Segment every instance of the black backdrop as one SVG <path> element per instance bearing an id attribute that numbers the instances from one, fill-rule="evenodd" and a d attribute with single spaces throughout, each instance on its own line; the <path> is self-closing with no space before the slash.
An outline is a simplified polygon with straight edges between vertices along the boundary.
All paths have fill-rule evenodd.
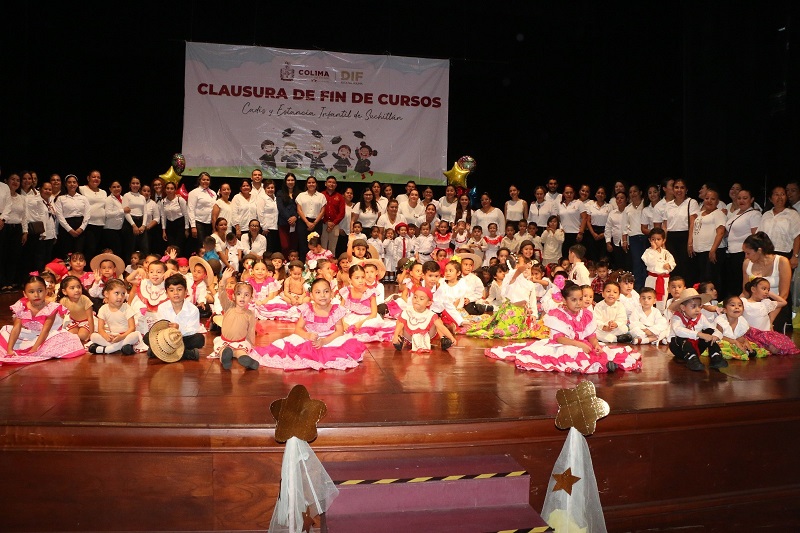
<path id="1" fill-rule="evenodd" d="M 28 167 L 41 175 L 76 173 L 82 180 L 93 167 L 102 170 L 105 187 L 111 179 L 152 178 L 168 169 L 172 153 L 180 151 L 183 120 L 184 45 L 186 40 L 363 53 L 447 58 L 452 61 L 448 151 L 449 164 L 468 153 L 479 163 L 467 184 L 494 193 L 497 206 L 506 198 L 507 184 L 514 182 L 530 199 L 532 186 L 554 173 L 564 183 L 608 183 L 619 178 L 642 184 L 670 175 L 697 181 L 781 182 L 798 175 L 798 110 L 792 89 L 798 85 L 798 55 L 788 44 L 800 9 L 789 0 L 773 2 L 510 2 L 469 6 L 462 2 L 283 3 L 259 2 L 63 3 L 53 6 L 28 1 L 3 10 L 2 25 L 2 140 L 0 158 L 3 176 Z"/>

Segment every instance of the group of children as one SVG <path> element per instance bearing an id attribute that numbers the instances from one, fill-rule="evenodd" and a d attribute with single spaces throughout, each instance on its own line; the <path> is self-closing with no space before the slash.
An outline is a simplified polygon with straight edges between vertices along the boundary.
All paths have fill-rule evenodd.
<path id="1" fill-rule="evenodd" d="M 179 359 L 198 360 L 207 329 L 218 330 L 210 357 L 219 357 L 223 369 L 230 370 L 235 359 L 245 369 L 256 369 L 261 365 L 285 369 L 347 369 L 358 365 L 369 342 L 388 342 L 399 350 L 428 351 L 437 345 L 446 350 L 457 342 L 456 335 L 528 341 L 488 348 L 486 356 L 510 361 L 527 370 L 591 373 L 641 368 L 637 344 L 667 345 L 677 361 L 696 371 L 706 368 L 699 358 L 707 351 L 711 369 L 727 366 L 727 358 L 744 359 L 797 351 L 791 339 L 771 329 L 771 319 L 786 302 L 771 291 L 768 280 L 753 278 L 743 294 L 718 303 L 712 283 L 686 288 L 681 278 L 670 274 L 676 263 L 665 247 L 661 229 L 652 230 L 645 260 L 649 273 L 641 292 L 635 291 L 633 273 L 609 271 L 608 263 L 598 263 L 591 273 L 583 261 L 585 247 L 572 245 L 566 262 L 544 265 L 542 261 L 548 245 L 525 228 L 494 241 L 496 228 L 490 227 L 490 241 L 462 235 L 467 230 L 461 222 L 452 233 L 444 222 L 433 236 L 427 223 L 412 240 L 406 224 L 397 224 L 398 236 L 382 241 L 353 232 L 345 253 L 337 259 L 320 245 L 318 235 L 310 234 L 307 260 L 275 253 L 265 259 L 251 254 L 222 262 L 216 256 L 180 258 L 178 249 L 170 248 L 164 257 L 133 255 L 129 266 L 110 252 L 94 257 L 88 273 L 84 256 L 73 253 L 66 264 L 56 260 L 26 282 L 22 298 L 12 306 L 14 323 L 0 329 L 0 340 L 6 351 L 0 362 L 28 363 L 54 357 L 72 357 L 89 351 L 96 354 L 145 352 L 160 359 L 172 345 L 167 332 L 182 343 Z M 256 336 L 269 332 L 268 320 L 294 321 L 294 333 L 259 347 Z M 402 253 L 393 272 L 387 272 L 387 247 Z M 397 282 L 397 290 L 386 298 L 385 282 Z"/>

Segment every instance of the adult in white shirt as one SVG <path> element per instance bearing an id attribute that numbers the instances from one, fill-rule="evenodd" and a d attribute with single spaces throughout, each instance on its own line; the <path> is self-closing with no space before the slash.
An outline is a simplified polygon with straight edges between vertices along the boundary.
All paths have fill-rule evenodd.
<path id="1" fill-rule="evenodd" d="M 612 242 L 605 234 L 606 223 L 610 214 L 614 209 L 612 205 L 606 201 L 607 194 L 605 186 L 600 186 L 596 189 L 595 196 L 595 200 L 585 202 L 585 211 L 586 215 L 582 229 L 584 233 L 585 238 L 583 242 L 587 249 L 587 258 L 597 261 L 610 255 L 611 250 L 607 250 L 606 242 Z M 620 265 L 615 268 L 622 268 Z"/>
<path id="2" fill-rule="evenodd" d="M 145 217 L 146 221 L 145 229 L 146 243 L 140 251 L 144 254 L 154 253 L 160 256 L 164 254 L 165 242 L 162 237 L 161 216 L 161 205 L 150 198 L 152 194 L 152 189 L 151 185 L 145 184 L 141 187 L 140 192 L 146 201 L 145 206 Z"/>
<path id="3" fill-rule="evenodd" d="M 725 283 L 724 295 L 740 294 L 742 266 L 745 260 L 745 254 L 743 250 L 743 244 L 745 239 L 757 231 L 762 217 L 761 213 L 754 206 L 754 199 L 749 190 L 741 189 L 737 196 L 737 205 L 735 210 L 729 210 L 726 225 L 727 238 L 728 242 L 726 271 L 728 278 Z"/>
<path id="4" fill-rule="evenodd" d="M 695 255 L 695 263 L 698 273 L 698 279 L 702 281 L 709 281 L 713 283 L 719 294 L 723 293 L 723 274 L 726 256 L 726 250 L 723 243 L 725 233 L 726 215 L 719 207 L 719 192 L 708 186 L 704 192 L 704 198 L 701 210 L 696 219 L 693 228 L 693 247 Z"/>
<path id="5" fill-rule="evenodd" d="M 643 234 L 649 237 L 649 231 L 656 227 L 662 227 L 663 217 L 660 210 L 656 207 L 662 202 L 658 185 L 653 184 L 648 186 L 647 191 L 647 201 L 645 206 L 642 211 L 641 220 L 641 229 Z"/>
<path id="6" fill-rule="evenodd" d="M 615 198 L 616 207 L 608 213 L 603 231 L 606 249 L 612 259 L 613 267 L 618 270 L 630 271 L 631 266 L 627 247 L 623 247 L 622 237 L 625 230 L 625 210 L 627 206 L 627 194 L 623 191 L 616 193 Z"/>
<path id="7" fill-rule="evenodd" d="M 268 179 L 263 184 L 264 190 L 264 194 L 259 196 L 257 200 L 258 206 L 258 219 L 266 239 L 266 246 L 268 251 L 272 253 L 280 251 L 280 241 L 278 231 L 278 218 L 279 214 L 278 209 L 275 183 L 272 179 Z"/>
<path id="8" fill-rule="evenodd" d="M 203 172 L 198 176 L 197 185 L 193 190 L 189 192 L 187 200 L 188 221 L 190 227 L 191 237 L 197 241 L 197 245 L 201 248 L 205 237 L 209 236 L 213 231 L 211 221 L 211 214 L 217 198 L 216 192 L 210 189 L 211 181 L 211 176 L 207 172 Z"/>
<path id="9" fill-rule="evenodd" d="M 591 194 L 591 187 L 587 184 L 583 184 L 578 188 L 577 197 L 578 199 L 585 204 L 589 203 L 591 200 L 590 196 Z"/>
<path id="10" fill-rule="evenodd" d="M 252 194 L 252 185 L 248 179 L 244 179 L 240 185 L 240 192 L 234 196 L 231 203 L 233 220 L 229 219 L 230 230 L 235 232 L 238 239 L 241 239 L 242 234 L 248 231 L 250 221 L 258 218 L 258 207 L 257 196 Z"/>
<path id="11" fill-rule="evenodd" d="M 367 188 L 362 191 L 362 195 L 360 201 L 355 203 L 352 209 L 350 227 L 352 232 L 352 226 L 356 221 L 360 222 L 364 233 L 368 236 L 371 232 L 371 228 L 376 225 L 376 223 L 381 214 L 380 209 L 375 199 L 373 189 Z"/>
<path id="12" fill-rule="evenodd" d="M 390 199 L 387 204 L 387 211 L 378 218 L 376 225 L 381 228 L 384 233 L 387 228 L 394 229 L 397 224 L 402 223 L 408 223 L 407 219 L 399 211 L 399 205 L 397 199 Z"/>
<path id="13" fill-rule="evenodd" d="M 345 212 L 343 219 L 339 224 L 339 234 L 335 256 L 337 258 L 346 251 L 347 244 L 350 232 L 352 221 L 352 215 L 355 205 L 354 200 L 354 189 L 348 185 L 342 193 L 344 198 Z M 390 200 L 387 205 L 393 202 L 394 206 L 394 212 L 397 213 L 397 204 L 396 200 L 392 201 Z M 383 226 L 380 226 L 381 219 L 387 215 L 383 214 L 375 224 L 379 225 L 383 230 Z"/>
<path id="14" fill-rule="evenodd" d="M 481 207 L 473 211 L 472 216 L 473 222 L 473 226 L 480 226 L 484 237 L 489 235 L 489 231 L 488 227 L 490 223 L 496 223 L 498 230 L 498 235 L 502 235 L 505 228 L 505 217 L 500 209 L 492 206 L 492 200 L 488 193 L 484 192 L 480 197 Z"/>
<path id="15" fill-rule="evenodd" d="M 317 181 L 315 177 L 309 176 L 306 180 L 306 190 L 298 194 L 295 200 L 297 207 L 298 223 L 297 221 L 298 244 L 299 257 L 305 258 L 309 250 L 307 237 L 310 233 L 315 232 L 320 236 L 322 229 L 322 221 L 324 214 L 324 209 L 327 202 L 325 195 L 317 191 Z"/>
<path id="16" fill-rule="evenodd" d="M 85 230 L 89 219 L 88 214 L 90 206 L 87 198 L 79 192 L 78 178 L 73 174 L 68 174 L 65 179 L 66 192 L 60 194 L 56 200 L 56 211 L 59 228 L 55 252 L 56 256 L 63 257 L 72 252 L 84 252 Z M 6 207 L 2 210 L 5 214 Z"/>
<path id="17" fill-rule="evenodd" d="M 9 260 L 0 261 L 4 266 L 0 273 L 0 288 L 5 292 L 18 288 L 22 285 L 23 273 L 22 248 L 28 238 L 26 196 L 19 194 L 21 179 L 18 174 L 10 174 L 7 180 L 10 196 L 4 207 L 0 227 L 0 248 Z"/>
<path id="18" fill-rule="evenodd" d="M 88 265 L 94 256 L 99 253 L 103 246 L 103 229 L 105 225 L 105 209 L 107 194 L 106 190 L 100 190 L 101 176 L 99 170 L 92 170 L 87 177 L 87 184 L 80 187 L 81 194 L 85 196 L 89 202 L 88 219 L 88 223 L 85 230 L 84 254 Z"/>
<path id="19" fill-rule="evenodd" d="M 176 194 L 176 185 L 172 181 L 164 185 L 164 197 L 160 203 L 162 235 L 162 240 L 168 245 L 176 245 L 181 251 L 181 255 L 185 257 L 190 255 L 185 248 L 185 244 L 190 232 L 190 226 L 187 202 L 180 196 Z M 219 218 L 218 221 L 223 219 Z"/>
<path id="20" fill-rule="evenodd" d="M 123 195 L 123 200 L 125 204 L 129 209 L 129 213 L 130 219 L 126 219 L 131 226 L 132 239 L 130 243 L 130 248 L 129 252 L 138 251 L 142 252 L 146 250 L 147 246 L 147 234 L 146 229 L 148 222 L 146 210 L 147 199 L 141 193 L 141 182 L 138 177 L 133 176 L 129 182 L 129 191 Z M 123 259 L 127 262 L 130 258 L 123 255 Z"/>
<path id="21" fill-rule="evenodd" d="M 797 181 L 792 181 L 787 184 L 785 189 L 788 199 L 786 204 L 792 206 L 800 214 L 800 183 Z"/>
<path id="22" fill-rule="evenodd" d="M 265 237 L 262 233 L 262 228 L 260 222 L 254 218 L 248 222 L 247 231 L 243 233 L 238 245 L 242 250 L 244 255 L 253 254 L 260 258 L 264 258 L 264 255 L 267 250 L 267 241 Z"/>
<path id="23" fill-rule="evenodd" d="M 636 185 L 632 185 L 629 189 L 629 198 L 630 202 L 625 209 L 624 227 L 622 239 L 622 247 L 630 253 L 631 269 L 634 275 L 634 289 L 638 292 L 643 287 L 647 274 L 645 266 L 641 258 L 648 246 L 648 239 L 642 230 L 642 216 L 644 208 L 644 202 L 641 189 Z"/>
<path id="24" fill-rule="evenodd" d="M 375 180 L 370 183 L 370 188 L 377 203 L 381 213 L 384 213 L 389 199 L 382 195 L 383 188 L 380 182 Z"/>
<path id="25" fill-rule="evenodd" d="M 575 197 L 575 190 L 571 185 L 565 185 L 561 203 L 557 204 L 558 209 L 559 225 L 564 231 L 564 241 L 562 245 L 562 257 L 568 257 L 569 253 L 569 248 L 577 243 L 582 243 L 584 237 L 581 231 L 585 206 L 586 205 Z"/>
<path id="26" fill-rule="evenodd" d="M 132 220 L 130 220 L 130 209 L 126 204 L 121 193 L 122 189 L 121 184 L 117 179 L 109 184 L 109 192 L 105 202 L 105 225 L 103 229 L 103 236 L 104 248 L 110 248 L 114 254 L 126 261 L 131 257 L 133 236 L 132 229 Z"/>
<path id="27" fill-rule="evenodd" d="M 536 202 L 532 202 L 529 207 L 527 221 L 536 224 L 537 228 L 537 235 L 541 236 L 546 228 L 550 216 L 558 215 L 558 205 L 546 198 L 546 189 L 542 186 L 537 186 L 534 192 Z"/>
<path id="28" fill-rule="evenodd" d="M 39 195 L 27 197 L 27 213 L 29 222 L 38 221 L 43 222 L 44 232 L 37 236 L 29 233 L 28 242 L 34 245 L 33 259 L 32 264 L 33 268 L 39 271 L 54 257 L 53 250 L 56 240 L 58 222 L 54 203 L 52 199 L 52 184 L 48 181 L 44 181 L 40 187 Z"/>
<path id="29" fill-rule="evenodd" d="M 426 206 L 425 211 L 425 216 L 421 224 L 426 222 L 430 225 L 431 235 L 435 231 L 441 219 L 439 217 L 437 213 L 437 209 L 435 205 L 431 203 Z"/>
<path id="30" fill-rule="evenodd" d="M 512 184 L 509 187 L 509 195 L 510 199 L 505 202 L 504 209 L 504 216 L 506 221 L 514 222 L 515 230 L 517 227 L 517 223 L 522 220 L 527 220 L 528 214 L 528 204 L 526 200 L 520 198 L 520 190 L 516 185 Z"/>
<path id="31" fill-rule="evenodd" d="M 729 219 L 731 218 L 740 212 L 740 208 L 738 202 L 738 195 L 742 188 L 741 183 L 735 182 L 730 186 L 729 195 L 732 201 L 726 205 L 725 210 Z M 761 206 L 754 200 L 753 204 L 753 208 L 761 212 L 762 210 Z"/>
<path id="32" fill-rule="evenodd" d="M 667 202 L 664 208 L 664 221 L 662 226 L 666 232 L 666 248 L 674 257 L 676 264 L 673 274 L 683 276 L 687 287 L 691 287 L 696 281 L 696 273 L 693 260 L 693 233 L 689 230 L 694 227 L 695 220 L 700 211 L 700 207 L 696 200 L 687 197 L 687 183 L 681 178 L 673 180 L 672 187 L 673 199 Z"/>
<path id="33" fill-rule="evenodd" d="M 783 256 L 788 259 L 793 270 L 798 267 L 798 254 L 800 250 L 800 213 L 787 206 L 788 200 L 786 190 L 783 186 L 777 186 L 772 189 L 770 200 L 774 208 L 763 214 L 759 224 L 758 231 L 762 231 L 768 235 L 774 246 L 775 253 Z"/>
<path id="34" fill-rule="evenodd" d="M 420 200 L 425 207 L 431 204 L 435 206 L 438 212 L 439 203 L 438 200 L 434 199 L 434 190 L 429 186 L 425 186 L 422 190 L 420 197 Z"/>
<path id="35" fill-rule="evenodd" d="M 438 212 L 439 217 L 452 225 L 456 220 L 456 210 L 458 203 L 457 191 L 454 185 L 447 185 L 444 196 L 439 199 Z"/>
<path id="36" fill-rule="evenodd" d="M 408 180 L 405 186 L 405 193 L 396 196 L 398 203 L 401 206 L 408 201 L 412 190 L 416 190 L 416 183 L 412 180 Z M 384 191 L 384 195 L 388 197 Z"/>
<path id="37" fill-rule="evenodd" d="M 558 193 L 558 180 L 554 176 L 550 176 L 547 182 L 547 189 L 546 198 L 551 201 L 557 205 L 563 203 L 563 197 L 561 193 Z M 573 199 L 575 199 L 574 196 L 574 188 L 573 191 Z"/>
<path id="38" fill-rule="evenodd" d="M 763 277 L 770 283 L 770 292 L 778 295 L 785 300 L 790 300 L 792 270 L 788 259 L 775 252 L 773 243 L 765 233 L 759 231 L 745 239 L 742 247 L 746 257 L 739 275 L 740 288 L 744 287 L 746 283 L 756 277 Z M 791 322 L 791 306 L 786 304 L 777 314 L 772 322 L 773 330 L 783 333 L 785 325 Z"/>
<path id="39" fill-rule="evenodd" d="M 662 221 L 662 228 L 666 229 L 666 227 L 663 223 L 666 219 L 666 205 L 674 199 L 673 185 L 675 180 L 671 178 L 668 178 L 661 181 L 661 192 L 663 192 L 663 196 L 660 201 L 656 204 L 655 208 L 659 213 Z"/>
<path id="40" fill-rule="evenodd" d="M 251 172 L 251 194 L 257 198 L 258 198 L 266 194 L 265 184 L 263 176 L 261 169 L 253 169 Z"/>
<path id="41" fill-rule="evenodd" d="M 232 194 L 232 189 L 229 183 L 226 182 L 221 184 L 216 201 L 212 209 L 212 214 L 211 219 L 212 227 L 216 226 L 216 220 L 221 217 L 227 220 L 233 220 L 233 211 L 231 198 Z"/>
<path id="42" fill-rule="evenodd" d="M 424 218 L 425 207 L 420 200 L 419 193 L 415 188 L 409 192 L 408 201 L 403 203 L 398 199 L 399 208 L 398 209 L 398 213 L 403 216 L 408 224 L 413 224 L 418 227 Z"/>

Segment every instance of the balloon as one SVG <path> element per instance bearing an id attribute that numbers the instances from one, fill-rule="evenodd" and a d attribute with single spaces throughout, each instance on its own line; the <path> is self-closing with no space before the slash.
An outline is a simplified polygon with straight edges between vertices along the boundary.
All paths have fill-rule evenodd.
<path id="1" fill-rule="evenodd" d="M 175 153 L 172 158 L 172 166 L 174 169 L 174 172 L 181 176 L 186 167 L 186 161 L 184 156 L 180 153 Z"/>
<path id="2" fill-rule="evenodd" d="M 476 166 L 476 161 L 470 155 L 465 155 L 460 158 L 457 162 L 461 168 L 465 169 L 471 172 L 475 170 Z"/>
<path id="3" fill-rule="evenodd" d="M 466 178 L 470 171 L 462 168 L 455 162 L 449 171 L 443 173 L 448 179 L 448 185 L 452 185 L 456 187 L 466 187 Z"/>
<path id="4" fill-rule="evenodd" d="M 480 198 L 476 187 L 471 188 L 468 193 L 471 202 L 472 209 L 480 209 Z"/>
<path id="5" fill-rule="evenodd" d="M 180 188 L 176 191 L 184 200 L 188 200 L 188 192 L 186 189 L 185 184 L 181 184 Z"/>
<path id="6" fill-rule="evenodd" d="M 167 172 L 158 176 L 161 178 L 167 183 L 173 183 L 177 186 L 181 179 L 181 176 L 175 172 L 174 168 L 171 166 Z"/>

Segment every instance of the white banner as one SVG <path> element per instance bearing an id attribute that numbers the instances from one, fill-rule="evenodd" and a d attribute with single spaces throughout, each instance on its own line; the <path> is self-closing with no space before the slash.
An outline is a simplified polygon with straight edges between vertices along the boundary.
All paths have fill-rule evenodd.
<path id="1" fill-rule="evenodd" d="M 184 127 L 182 152 L 186 159 L 185 175 L 194 176 L 205 170 L 213 176 L 246 177 L 255 168 L 263 168 L 266 177 L 282 178 L 288 170 L 299 177 L 335 175 L 340 181 L 377 181 L 399 183 L 414 180 L 421 184 L 444 185 L 447 178 L 441 173 L 446 168 L 448 121 L 449 62 L 444 60 L 281 49 L 189 42 L 186 46 Z"/>

